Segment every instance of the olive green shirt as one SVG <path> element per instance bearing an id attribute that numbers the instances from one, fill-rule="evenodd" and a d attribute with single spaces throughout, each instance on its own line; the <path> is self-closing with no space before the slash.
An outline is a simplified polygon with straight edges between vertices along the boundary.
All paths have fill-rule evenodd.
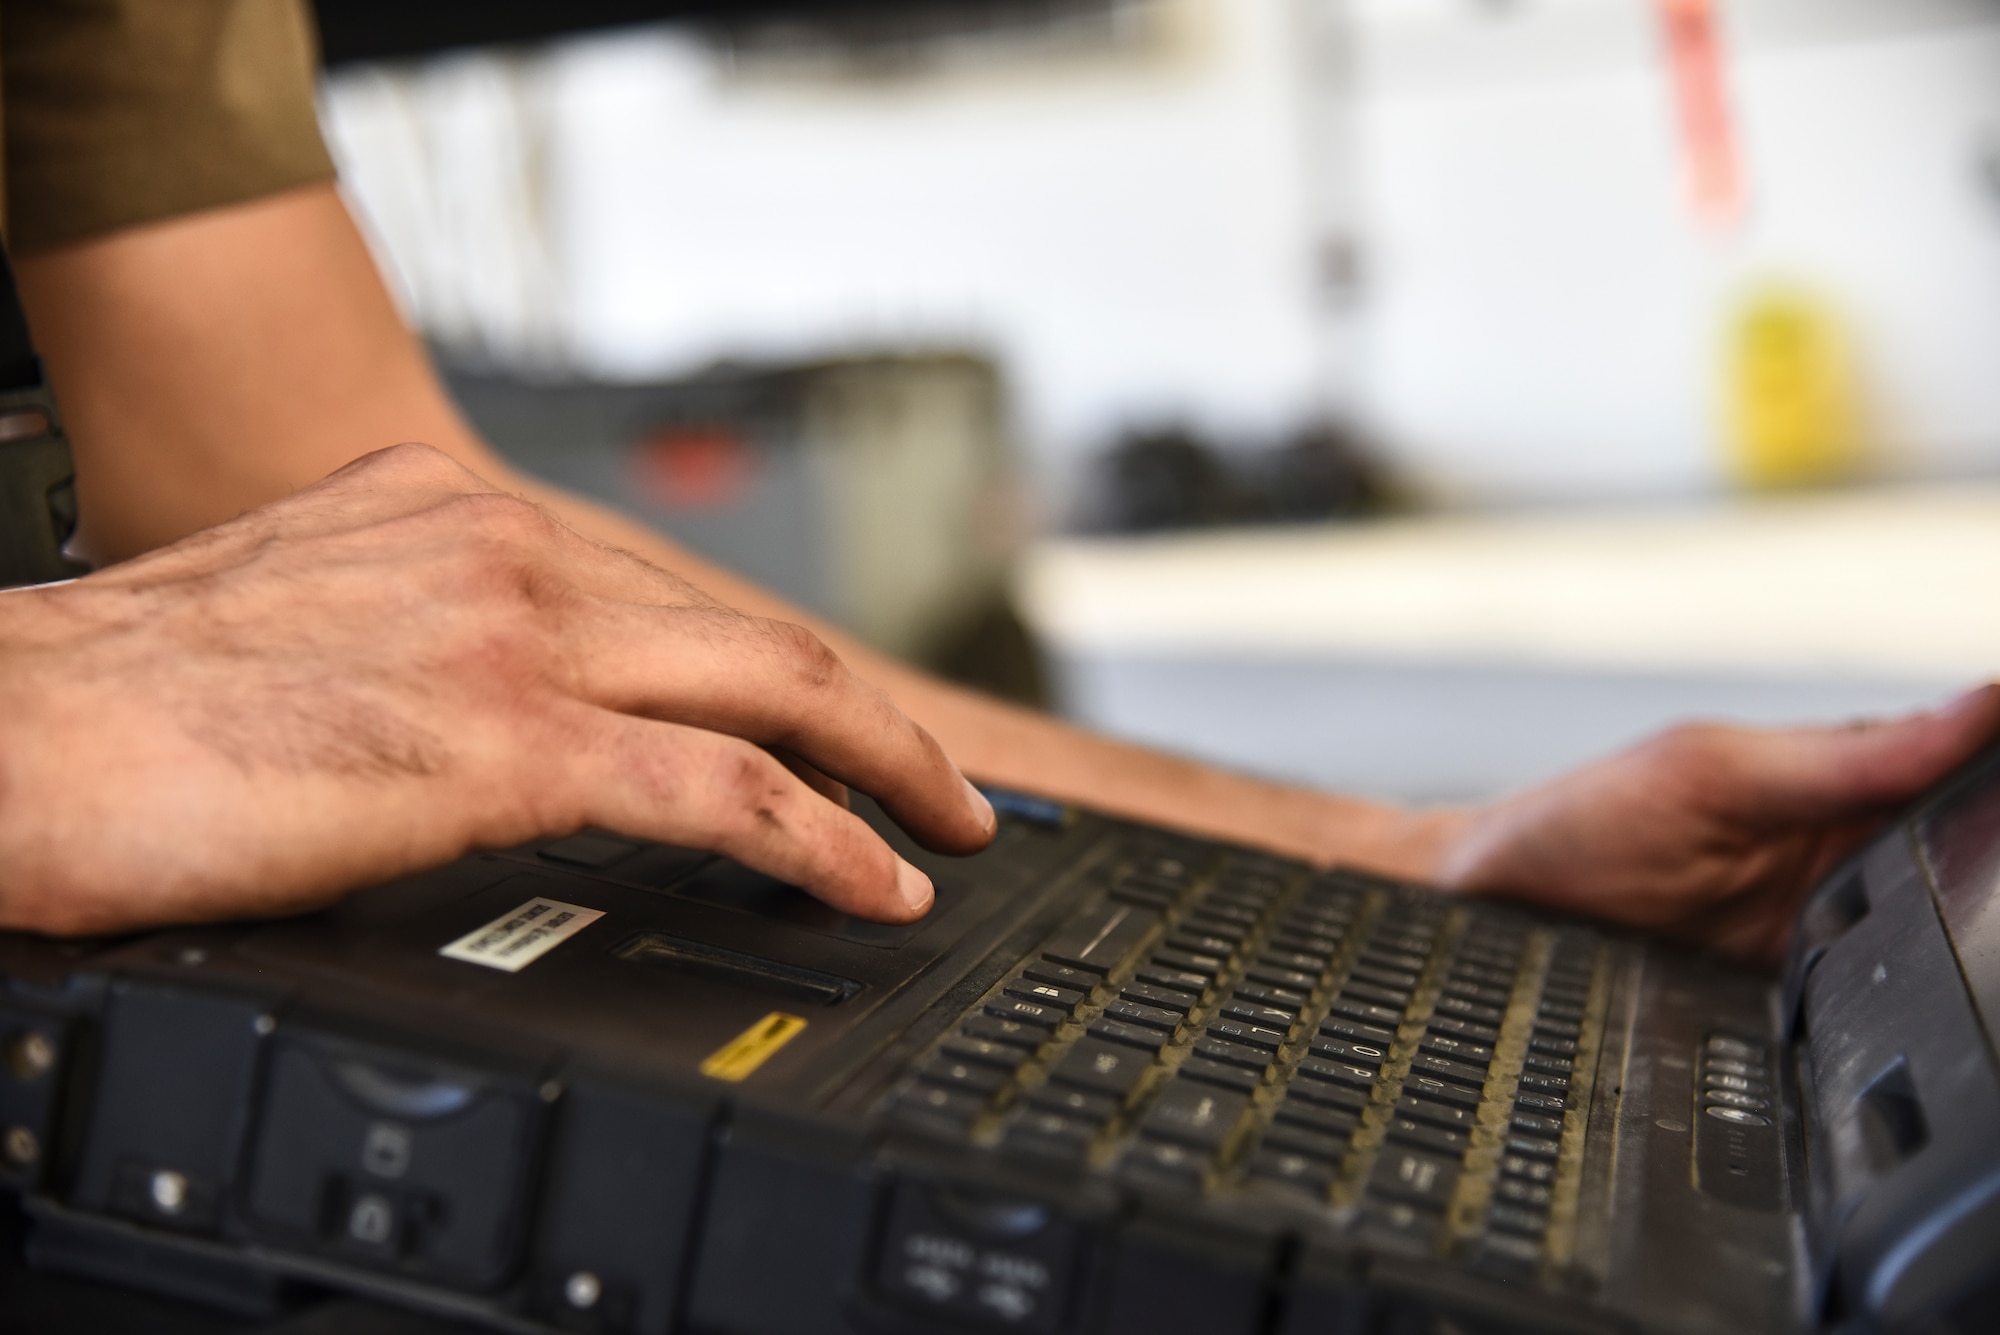
<path id="1" fill-rule="evenodd" d="M 335 171 L 320 135 L 313 98 L 317 64 L 315 30 L 304 0 L 0 0 L 0 126 L 4 126 L 4 212 L 9 248 L 27 252 L 332 178 Z"/>

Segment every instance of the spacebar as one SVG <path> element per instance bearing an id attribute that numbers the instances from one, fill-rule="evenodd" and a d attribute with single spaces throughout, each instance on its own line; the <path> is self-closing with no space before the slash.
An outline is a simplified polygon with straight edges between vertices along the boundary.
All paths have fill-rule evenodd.
<path id="1" fill-rule="evenodd" d="M 1159 914 L 1145 908 L 1116 902 L 1104 904 L 1076 915 L 1043 947 L 1043 954 L 1049 959 L 1099 973 L 1108 973 L 1130 954 L 1159 921 Z"/>

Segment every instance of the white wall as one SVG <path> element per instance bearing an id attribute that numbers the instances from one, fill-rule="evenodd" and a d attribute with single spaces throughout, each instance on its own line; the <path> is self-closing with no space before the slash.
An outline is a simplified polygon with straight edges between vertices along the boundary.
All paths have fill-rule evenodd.
<path id="1" fill-rule="evenodd" d="M 1767 275 L 1802 282 L 1825 294 L 1850 326 L 1881 451 L 1903 472 L 2000 469 L 2000 194 L 1981 180 L 1979 151 L 2000 128 L 2000 5 L 1980 0 L 1722 0 L 1731 93 L 1750 202 L 1740 225 L 1720 232 L 1699 223 L 1688 206 L 1654 6 L 1635 0 L 1522 0 L 1503 6 L 1456 0 L 1356 0 L 1356 155 L 1369 284 L 1359 319 L 1358 407 L 1407 462 L 1448 492 L 1491 500 L 1698 493 L 1719 479 L 1717 388 L 1723 321 L 1747 284 Z"/>
<path id="2" fill-rule="evenodd" d="M 1980 146 L 2000 158 L 2000 0 L 1720 0 L 1752 207 L 1737 230 L 1706 231 L 1687 209 L 1653 0 L 1161 0 L 1167 37 L 1136 54 L 1027 61 L 877 80 L 746 74 L 691 37 L 662 29 L 577 41 L 528 59 L 458 58 L 412 72 L 347 74 L 329 88 L 327 121 L 349 181 L 427 326 L 511 360 L 631 378 L 670 374 L 720 356 L 786 356 L 940 341 L 990 346 L 1010 371 L 1028 443 L 1056 475 L 1126 422 L 1184 414 L 1224 435 L 1281 429 L 1329 398 L 1353 406 L 1437 492 L 1476 501 L 1689 495 L 1717 485 L 1717 358 L 1724 315 L 1745 284 L 1765 274 L 1799 279 L 1826 293 L 1850 322 L 1883 452 L 1904 472 L 2000 470 L 2000 187 L 1981 183 Z M 1337 312 L 1319 301 L 1312 257 L 1335 230 L 1356 235 L 1363 262 L 1359 301 Z"/>
<path id="3" fill-rule="evenodd" d="M 1185 413 L 1225 431 L 1274 430 L 1299 418 L 1313 397 L 1312 318 L 1304 278 L 1308 246 L 1289 6 L 1265 0 L 1172 0 L 1161 41 L 1137 53 L 879 81 L 737 74 L 695 39 L 666 29 L 569 43 L 516 78 L 515 94 L 539 106 L 550 244 L 562 282 L 567 343 L 577 364 L 599 375 L 646 378 L 726 355 L 811 355 L 846 347 L 965 340 L 997 350 L 1011 374 L 1030 443 L 1058 456 L 1099 440 L 1130 418 Z M 410 179 L 484 151 L 438 144 L 437 128 L 478 80 L 460 60 L 412 77 L 366 74 L 335 81 L 327 115 L 355 193 L 393 253 L 438 247 L 406 205 Z M 501 81 L 491 88 L 493 134 L 527 147 Z M 415 212 L 431 218 L 480 186 L 459 172 L 460 197 Z"/>

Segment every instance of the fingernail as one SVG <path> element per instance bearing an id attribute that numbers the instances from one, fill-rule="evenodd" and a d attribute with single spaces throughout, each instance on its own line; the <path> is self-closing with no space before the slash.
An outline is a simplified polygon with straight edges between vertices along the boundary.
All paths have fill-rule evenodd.
<path id="1" fill-rule="evenodd" d="M 920 915 L 929 910 L 934 898 L 934 888 L 929 878 L 911 864 L 899 861 L 897 876 L 900 894 L 906 906 L 913 914 Z"/>
<path id="2" fill-rule="evenodd" d="M 990 802 L 971 781 L 961 776 L 969 806 L 985 831 L 990 833 L 997 828 L 997 818 Z"/>

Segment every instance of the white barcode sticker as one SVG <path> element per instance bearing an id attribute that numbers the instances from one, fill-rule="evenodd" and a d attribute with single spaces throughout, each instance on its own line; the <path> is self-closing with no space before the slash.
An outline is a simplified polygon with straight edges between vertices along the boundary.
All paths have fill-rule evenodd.
<path id="1" fill-rule="evenodd" d="M 445 957 L 510 972 L 518 971 L 601 917 L 602 911 L 538 897 L 440 948 L 439 953 Z"/>

